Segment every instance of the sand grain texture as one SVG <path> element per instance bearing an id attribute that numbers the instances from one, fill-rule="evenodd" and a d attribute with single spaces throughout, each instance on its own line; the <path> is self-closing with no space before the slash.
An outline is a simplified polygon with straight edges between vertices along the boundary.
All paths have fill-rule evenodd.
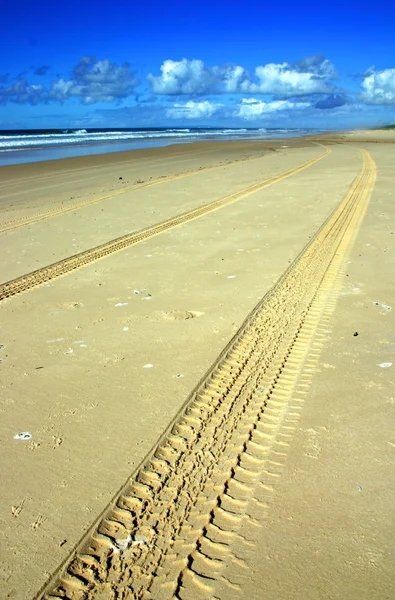
<path id="1" fill-rule="evenodd" d="M 374 442 L 388 421 L 387 404 L 392 371 L 376 365 L 394 358 L 387 326 L 393 313 L 382 306 L 389 306 L 393 218 L 390 211 L 392 145 L 377 145 L 362 156 L 357 144 L 331 146 L 332 152 L 304 170 L 216 210 L 2 302 L 2 445 L 6 483 L 1 492 L 1 520 L 5 532 L 2 586 L 8 599 L 32 598 L 65 560 L 66 570 L 46 588 L 74 600 L 78 589 L 89 597 L 117 598 L 113 589 L 134 597 L 171 598 L 254 597 L 315 598 L 331 577 L 328 566 L 340 573 L 330 598 L 351 597 L 351 580 L 355 582 L 355 597 L 372 597 L 372 588 L 380 583 L 378 598 L 389 598 L 386 510 L 389 506 L 389 489 L 385 482 L 377 500 L 372 492 L 365 506 L 351 504 L 355 494 L 387 480 L 391 438 L 380 447 Z M 7 249 L 3 282 L 75 254 L 73 236 L 81 251 L 253 186 L 322 154 L 323 149 L 308 142 L 272 153 L 257 145 L 191 145 L 182 160 L 192 160 L 188 152 L 205 150 L 207 171 L 136 190 L 0 234 Z M 379 386 L 382 402 L 373 419 L 360 422 L 362 442 L 356 445 L 359 466 L 366 461 L 365 480 L 350 479 L 350 464 L 329 450 L 341 438 L 345 451 L 355 441 L 354 418 L 361 398 L 360 389 L 342 385 L 352 363 L 356 375 L 367 374 L 366 390 Z M 314 576 L 296 565 L 302 553 L 292 535 L 311 528 L 317 504 L 291 500 L 313 492 L 324 498 L 327 473 L 334 473 L 326 520 L 317 512 L 321 528 L 314 543 L 305 534 L 306 553 L 315 554 Z M 15 200 L 14 208 L 3 201 L 3 221 L 39 213 L 54 205 L 48 200 Z M 370 154 L 378 166 L 378 179 L 368 212 L 354 246 L 353 257 L 362 241 L 366 263 L 358 255 L 353 287 L 344 270 L 374 184 L 375 167 Z M 356 552 L 354 529 L 358 521 L 360 539 L 375 535 L 371 560 L 380 562 L 375 580 L 363 558 L 353 563 Z M 173 149 L 139 157 L 169 175 Z M 54 173 L 39 174 L 39 166 L 26 165 L 26 176 L 48 184 Z M 366 505 L 375 504 L 380 515 L 375 526 L 366 519 Z M 292 431 L 275 430 L 276 420 L 284 418 L 282 405 L 291 422 Z M 339 538 L 328 539 L 328 532 L 346 511 Z M 350 500 L 335 503 L 338 485 L 349 487 Z M 293 410 L 293 385 L 302 384 L 299 409 Z M 370 447 L 373 443 L 380 469 L 369 470 Z M 80 161 L 69 167 L 51 164 L 72 179 Z M 69 554 L 88 531 L 74 563 L 67 562 Z M 134 472 L 115 508 L 110 502 Z M 30 440 L 16 440 L 12 437 L 23 430 L 33 434 Z M 275 528 L 284 520 L 290 524 L 289 536 Z M 285 356 L 294 370 L 290 375 L 282 372 Z M 328 390 L 336 389 L 337 405 L 327 400 Z M 211 368 L 197 395 L 189 395 Z M 320 357 L 309 357 L 318 338 Z M 280 277 L 310 242 L 284 279 Z M 106 520 L 90 529 L 106 509 Z M 135 471 L 150 450 L 152 458 Z M 315 308 L 318 294 L 326 308 Z M 235 162 L 222 167 L 230 153 Z M 249 313 L 250 319 L 231 342 Z M 175 419 L 167 437 L 162 432 Z M 17 185 L 10 174 L 7 186 Z M 263 297 L 258 312 L 250 313 Z M 323 317 L 330 319 L 321 332 Z"/>

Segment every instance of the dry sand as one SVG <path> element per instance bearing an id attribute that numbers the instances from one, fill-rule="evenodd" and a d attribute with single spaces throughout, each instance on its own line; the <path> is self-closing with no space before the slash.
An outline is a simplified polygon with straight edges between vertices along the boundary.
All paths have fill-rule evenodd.
<path id="1" fill-rule="evenodd" d="M 338 132 L 331 134 L 326 133 L 315 136 L 311 136 L 310 139 L 329 140 L 348 142 L 381 143 L 394 143 L 395 137 L 395 129 L 378 129 L 376 130 L 355 130 L 344 132 Z"/>
<path id="2" fill-rule="evenodd" d="M 249 313 L 278 280 L 344 198 L 362 166 L 359 148 L 364 144 L 330 145 L 331 153 L 306 169 L 213 212 L 1 302 L 2 484 L 0 496 L 2 543 L 1 599 L 31 599 L 65 560 L 152 448 Z M 179 598 L 393 598 L 390 457 L 395 441 L 390 430 L 394 362 L 393 312 L 394 213 L 393 196 L 393 145 L 365 145 L 377 164 L 378 179 L 360 232 L 356 223 L 349 225 L 358 236 L 339 260 L 347 269 L 337 294 L 341 296 L 323 334 L 318 362 L 310 369 L 308 391 L 294 425 L 274 485 L 261 482 L 256 474 L 250 497 L 259 498 L 250 508 L 241 502 L 232 514 L 242 511 L 242 537 L 239 523 L 209 559 L 213 564 L 188 568 L 174 549 L 182 538 L 188 547 L 180 524 L 179 540 L 169 537 L 150 597 L 165 600 L 180 579 Z M 0 200 L 1 280 L 5 282 L 136 230 L 147 227 L 245 189 L 323 154 L 323 148 L 307 140 L 270 143 L 204 143 L 3 168 Z M 228 480 L 227 463 L 213 442 L 210 450 L 219 473 L 212 489 L 207 483 L 197 521 L 206 519 L 210 504 Z M 270 314 L 261 335 L 270 337 L 271 314 L 284 318 L 285 327 L 273 326 L 273 330 L 286 333 L 293 325 L 293 293 L 305 311 L 296 278 L 280 307 Z M 109 581 L 97 581 L 89 598 L 114 598 Z M 115 544 L 111 551 L 115 561 L 126 554 Z M 231 444 L 225 451 L 226 461 L 237 458 Z M 28 441 L 12 437 L 24 430 L 33 436 Z M 191 458 L 189 471 L 178 470 L 183 479 L 198 465 Z M 314 350 L 314 339 L 304 352 L 303 361 Z M 114 563 L 114 573 L 125 573 L 127 567 Z M 125 580 L 113 585 L 126 593 Z M 145 514 L 155 513 L 147 499 Z M 86 597 L 74 590 L 73 600 Z M 249 379 L 263 367 L 256 364 Z M 49 209 L 58 213 L 46 219 Z"/>

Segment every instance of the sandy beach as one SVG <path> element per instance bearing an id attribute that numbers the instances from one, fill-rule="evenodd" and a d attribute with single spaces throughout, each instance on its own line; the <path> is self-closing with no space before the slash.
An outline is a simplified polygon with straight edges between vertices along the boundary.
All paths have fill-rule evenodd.
<path id="1" fill-rule="evenodd" d="M 29 164 L 0 167 L 1 321 L 0 355 L 2 484 L 0 494 L 1 550 L 0 597 L 9 600 L 64 598 L 74 600 L 143 598 L 291 600 L 394 598 L 392 525 L 389 518 L 395 486 L 390 467 L 395 445 L 393 430 L 394 376 L 394 221 L 394 132 L 367 131 L 290 140 L 204 142 Z"/>

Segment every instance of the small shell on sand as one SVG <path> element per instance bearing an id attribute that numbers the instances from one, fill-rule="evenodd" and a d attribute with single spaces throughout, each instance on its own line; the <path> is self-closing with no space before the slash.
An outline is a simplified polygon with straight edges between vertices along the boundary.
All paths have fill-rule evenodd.
<path id="1" fill-rule="evenodd" d="M 374 301 L 373 304 L 377 306 L 379 306 L 384 309 L 388 311 L 392 310 L 390 309 L 392 308 L 388 305 L 379 303 L 378 301 Z"/>
<path id="2" fill-rule="evenodd" d="M 392 366 L 392 362 L 385 362 L 375 365 L 378 366 L 382 368 L 387 368 Z"/>
<path id="3" fill-rule="evenodd" d="M 153 367 L 153 364 L 148 363 L 144 365 L 143 368 L 148 369 Z"/>
<path id="4" fill-rule="evenodd" d="M 28 440 L 32 438 L 32 434 L 31 434 L 28 432 L 21 432 L 13 436 L 14 439 L 19 440 Z"/>
<path id="5" fill-rule="evenodd" d="M 144 536 L 137 535 L 133 538 L 130 534 L 127 538 L 114 540 L 112 547 L 114 553 L 117 554 L 123 552 L 132 546 L 144 544 L 148 541 Z"/>

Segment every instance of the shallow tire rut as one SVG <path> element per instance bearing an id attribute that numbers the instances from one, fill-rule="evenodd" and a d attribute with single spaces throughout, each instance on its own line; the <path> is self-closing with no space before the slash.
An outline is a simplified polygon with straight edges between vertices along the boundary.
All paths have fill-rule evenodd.
<path id="1" fill-rule="evenodd" d="M 129 193 L 137 191 L 145 188 L 152 187 L 195 175 L 206 174 L 206 173 L 238 164 L 262 160 L 262 156 L 257 157 L 244 158 L 218 165 L 201 168 L 173 175 L 165 176 L 160 177 L 158 180 L 142 182 L 131 187 L 125 188 L 97 197 L 69 204 L 38 213 L 19 217 L 6 221 L 0 222 L 0 234 L 28 225 L 34 224 L 40 221 L 82 208 Z"/>
<path id="2" fill-rule="evenodd" d="M 288 398 L 308 354 L 322 314 L 317 302 L 324 303 L 363 216 L 375 181 L 375 165 L 368 152 L 362 151 L 363 167 L 344 200 L 270 292 L 263 298 L 192 394 L 176 418 L 106 512 L 37 598 L 66 598 L 70 600 L 113 599 L 210 599 L 216 597 L 215 589 L 230 561 L 243 569 L 243 560 L 234 553 L 238 544 L 251 544 L 243 535 L 243 522 L 260 527 L 260 520 L 268 506 L 254 494 L 257 486 L 270 492 L 281 471 L 292 430 L 293 415 Z M 237 585 L 227 580 L 227 585 L 236 589 Z"/>
<path id="3" fill-rule="evenodd" d="M 130 233 L 90 249 L 41 268 L 0 285 L 0 301 L 23 292 L 99 260 L 131 246 L 188 222 L 206 215 L 244 198 L 262 189 L 300 172 L 309 167 L 329 154 L 331 150 L 326 148 L 323 153 L 287 171 L 268 179 L 263 180 L 240 191 L 227 196 L 137 232 Z"/>

